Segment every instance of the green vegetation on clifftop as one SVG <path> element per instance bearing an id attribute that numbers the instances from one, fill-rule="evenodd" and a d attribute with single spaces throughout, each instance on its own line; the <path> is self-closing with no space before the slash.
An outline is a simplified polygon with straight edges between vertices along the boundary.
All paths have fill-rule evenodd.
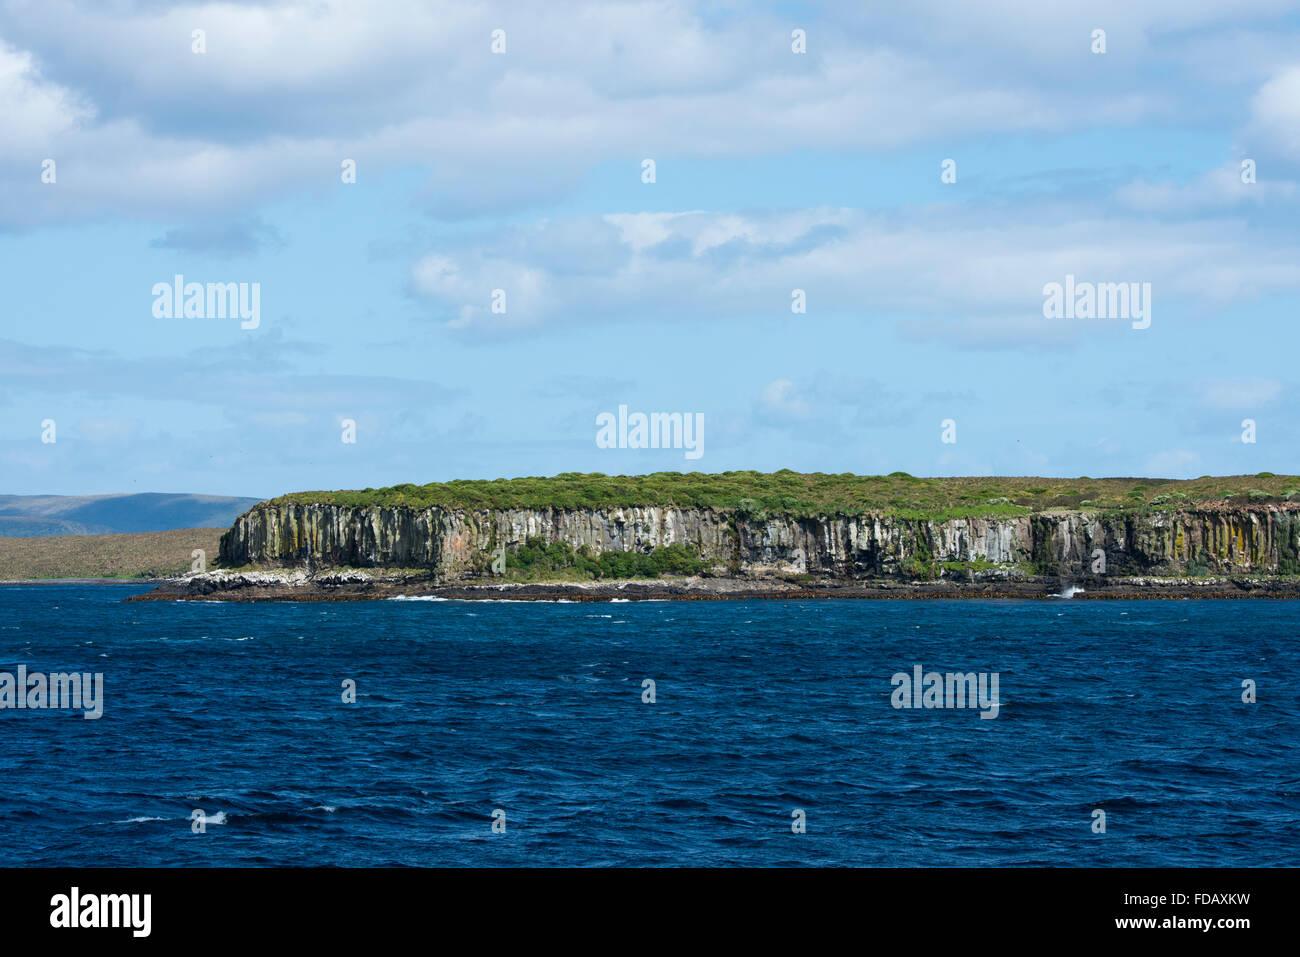
<path id="1" fill-rule="evenodd" d="M 1249 505 L 1300 500 L 1300 478 L 1269 473 L 1196 479 L 987 477 L 917 478 L 898 471 L 886 476 L 781 472 L 735 471 L 715 474 L 666 472 L 630 476 L 567 472 L 553 477 L 457 481 L 360 490 L 292 493 L 270 500 L 269 504 L 322 504 L 352 507 L 391 506 L 460 509 L 606 509 L 620 507 L 697 507 L 727 510 L 758 520 L 770 515 L 806 516 L 877 513 L 932 520 L 979 516 L 1008 516 L 1056 508 L 1118 511 L 1183 508 L 1210 503 Z"/>

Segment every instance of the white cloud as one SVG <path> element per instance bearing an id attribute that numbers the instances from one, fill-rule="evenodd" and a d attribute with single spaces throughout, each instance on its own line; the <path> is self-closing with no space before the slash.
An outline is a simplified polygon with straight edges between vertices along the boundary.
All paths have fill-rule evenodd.
<path id="1" fill-rule="evenodd" d="M 44 79 L 35 65 L 34 57 L 28 52 L 13 49 L 0 40 L 0 159 L 26 154 L 52 143 L 60 136 L 67 134 L 94 118 L 94 110 L 72 91 Z"/>
<path id="2" fill-rule="evenodd" d="M 432 251 L 413 271 L 414 286 L 453 327 L 485 335 L 543 323 L 608 322 L 654 315 L 693 321 L 790 316 L 791 291 L 799 287 L 807 293 L 807 322 L 822 316 L 853 316 L 865 323 L 920 322 L 906 331 L 912 336 L 941 335 L 1010 344 L 1066 342 L 1078 335 L 1131 333 L 1127 322 L 1044 320 L 1042 286 L 1073 274 L 1079 281 L 1151 283 L 1153 328 L 1159 329 L 1179 301 L 1212 308 L 1270 293 L 1300 290 L 1300 245 L 1258 241 L 1242 224 L 1196 220 L 1165 224 L 1144 217 L 1097 219 L 1087 208 L 1035 207 L 994 226 L 980 207 L 944 207 L 915 212 L 906 219 L 862 210 L 835 208 L 748 214 L 702 212 L 581 217 L 502 229 Z M 510 317 L 492 316 L 486 309 L 492 288 L 508 290 Z"/>
<path id="3" fill-rule="evenodd" d="M 760 405 L 763 411 L 779 419 L 807 419 L 812 411 L 812 407 L 806 398 L 800 394 L 796 386 L 791 380 L 782 378 L 772 381 L 763 388 L 760 395 Z"/>
<path id="4" fill-rule="evenodd" d="M 1237 378 L 1229 379 L 1204 380 L 1198 384 L 1198 390 L 1202 395 L 1202 403 L 1211 408 L 1240 411 L 1250 411 L 1274 403 L 1284 393 L 1284 386 L 1280 381 L 1260 378 Z"/>
<path id="5" fill-rule="evenodd" d="M 191 4 L 96 7 L 49 0 L 0 4 L 0 28 L 13 46 L 0 59 L 0 121 L 11 132 L 0 154 L 0 210 L 19 223 L 94 217 L 106 210 L 145 215 L 219 209 L 282 196 L 285 189 L 336 182 L 341 158 L 358 158 L 364 175 L 413 164 L 430 166 L 439 210 L 450 215 L 504 209 L 572 190 L 595 163 L 625 160 L 633 172 L 642 157 L 740 157 L 822 149 L 871 150 L 992 132 L 1067 130 L 1169 114 L 1180 85 L 1133 94 L 1130 75 L 1140 58 L 1178 47 L 1167 39 L 1153 49 L 1141 43 L 1148 31 L 1201 28 L 1223 21 L 1238 25 L 1276 9 L 1276 3 L 1193 3 L 1053 5 L 1052 10 L 1008 1 L 977 10 L 961 4 L 930 3 L 871 22 L 846 9 L 809 17 L 810 53 L 798 57 L 789 51 L 790 17 L 745 10 L 743 16 L 719 17 L 709 4 L 562 0 L 542 5 L 321 0 L 267 4 Z M 35 189 L 30 164 L 46 155 L 64 158 L 77 169 L 57 191 Z M 1089 57 L 1087 32 L 1101 20 L 1113 34 L 1114 55 Z M 1286 89 L 1260 96 L 1265 116 L 1284 119 Z M 491 55 L 488 36 L 496 26 L 507 30 L 507 54 Z M 207 53 L 191 53 L 189 32 L 198 26 L 207 31 Z"/>
<path id="6" fill-rule="evenodd" d="M 489 254 L 462 265 L 447 255 L 433 254 L 422 258 L 413 269 L 414 286 L 418 292 L 456 311 L 456 317 L 447 323 L 453 329 L 473 328 L 484 331 L 499 331 L 535 325 L 561 305 L 550 292 L 551 276 L 547 271 L 532 265 Z M 499 311 L 492 308 L 499 302 Z"/>
<path id="7" fill-rule="evenodd" d="M 1267 170 L 1261 179 L 1256 165 L 1256 182 L 1243 182 L 1242 160 L 1234 160 L 1208 171 L 1189 183 L 1178 184 L 1140 180 L 1125 185 L 1117 191 L 1117 198 L 1131 209 L 1155 213 L 1195 213 L 1227 208 L 1248 203 L 1260 206 L 1291 200 L 1298 194 L 1295 182 L 1269 177 Z"/>
<path id="8" fill-rule="evenodd" d="M 1294 160 L 1300 161 L 1300 65 L 1295 65 L 1282 70 L 1261 87 L 1251 102 L 1252 119 L 1264 133 L 1269 136 Z"/>

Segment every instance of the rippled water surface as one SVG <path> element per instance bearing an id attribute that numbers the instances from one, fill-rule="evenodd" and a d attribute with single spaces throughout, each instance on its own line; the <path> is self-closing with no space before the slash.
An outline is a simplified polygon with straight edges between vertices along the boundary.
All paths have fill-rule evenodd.
<path id="1" fill-rule="evenodd" d="M 329 865 L 1300 865 L 1300 603 L 1289 601 L 814 601 L 587 603 L 396 601 L 353 603 L 122 603 L 138 586 L 0 587 L 0 672 L 102 671 L 105 714 L 92 722 L 73 712 L 0 710 L 0 865 Z M 1001 708 L 992 721 L 969 709 L 895 710 L 890 676 L 918 664 L 927 671 L 998 672 Z M 1258 704 L 1241 702 L 1244 679 L 1258 683 Z M 207 814 L 206 834 L 191 833 L 191 813 Z M 1092 833 L 1094 808 L 1107 814 L 1106 834 Z M 793 810 L 806 814 L 807 833 L 791 833 Z M 357 682 L 356 704 L 340 701 L 347 679 Z M 506 833 L 492 833 L 493 810 L 505 811 Z M 655 703 L 642 703 L 646 678 L 655 681 Z"/>

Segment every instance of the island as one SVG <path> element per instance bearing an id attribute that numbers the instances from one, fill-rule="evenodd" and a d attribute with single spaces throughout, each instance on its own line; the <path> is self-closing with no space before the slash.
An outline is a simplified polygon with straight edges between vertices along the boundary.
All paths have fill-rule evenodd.
<path id="1" fill-rule="evenodd" d="M 416 597 L 588 600 L 633 599 L 973 597 L 977 598 L 1300 597 L 1300 478 L 1269 473 L 1192 479 L 989 477 L 918 478 L 903 472 L 874 476 L 784 471 L 623 475 L 592 473 L 287 494 L 260 503 L 240 515 L 220 539 L 219 556 L 209 568 L 166 580 L 137 600 L 339 600 Z"/>

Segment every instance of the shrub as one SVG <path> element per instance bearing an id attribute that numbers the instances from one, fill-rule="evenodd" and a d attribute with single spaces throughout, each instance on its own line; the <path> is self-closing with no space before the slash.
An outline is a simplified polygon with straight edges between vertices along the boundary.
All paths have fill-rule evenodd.
<path id="1" fill-rule="evenodd" d="M 708 565 L 698 555 L 694 547 L 681 543 L 657 547 L 648 553 L 625 551 L 607 551 L 593 559 L 585 546 L 577 552 L 565 542 L 545 542 L 538 538 L 530 538 L 526 543 L 508 554 L 507 568 L 524 578 L 543 577 L 550 573 L 572 570 L 591 578 L 654 578 L 663 575 L 692 575 L 700 573 Z"/>
<path id="2" fill-rule="evenodd" d="M 937 573 L 935 566 L 928 555 L 913 555 L 900 564 L 900 570 L 904 576 L 914 580 L 928 581 L 934 579 Z"/>
<path id="3" fill-rule="evenodd" d="M 717 474 L 664 472 L 641 475 L 605 475 L 597 473 L 565 473 L 555 476 L 484 480 L 460 480 L 422 485 L 406 483 L 386 488 L 291 493 L 272 500 L 272 504 L 331 504 L 349 507 L 392 506 L 472 511 L 496 508 L 547 509 L 607 509 L 646 506 L 716 509 L 754 517 L 886 514 L 932 519 L 962 516 L 1022 514 L 1030 507 L 1068 506 L 1080 499 L 1109 508 L 1142 508 L 1146 496 L 1181 492 L 1195 503 L 1237 494 L 1243 502 L 1247 479 L 1235 476 L 1206 483 L 1133 479 L 1052 479 L 1052 486 L 1025 488 L 1024 479 L 983 477 L 916 478 L 902 472 L 873 476 L 793 472 L 788 469 L 769 474 L 748 470 Z M 1284 488 L 1296 492 L 1300 484 L 1294 476 L 1257 478 L 1260 487 L 1276 497 Z"/>

